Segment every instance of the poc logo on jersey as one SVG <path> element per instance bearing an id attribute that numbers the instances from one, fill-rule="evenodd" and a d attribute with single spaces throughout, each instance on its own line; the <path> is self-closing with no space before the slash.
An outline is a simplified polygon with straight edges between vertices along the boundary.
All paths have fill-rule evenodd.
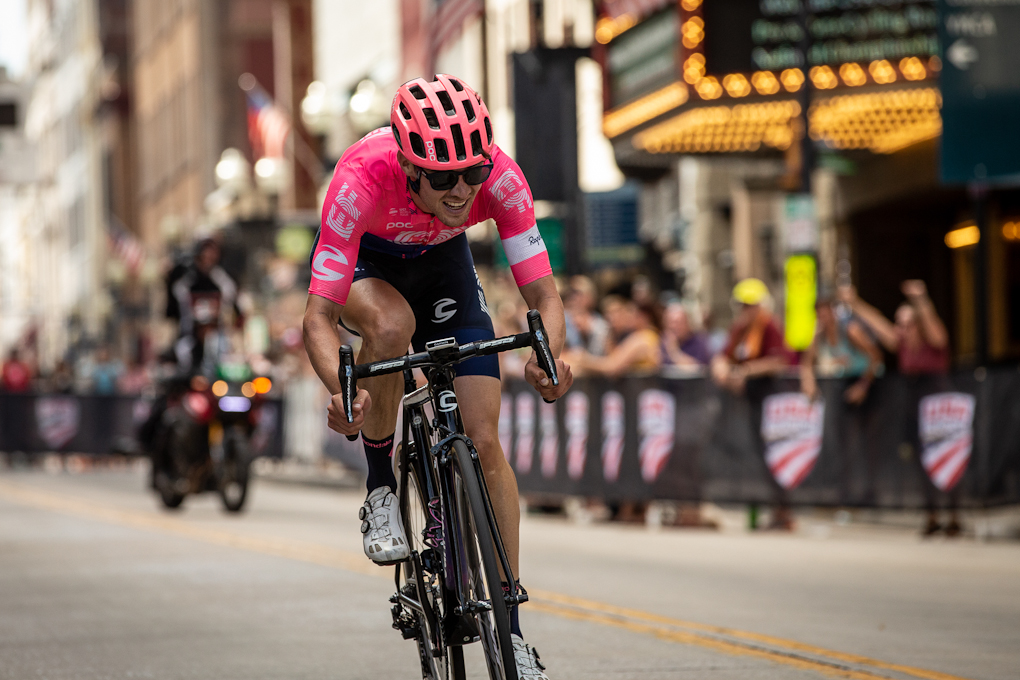
<path id="1" fill-rule="evenodd" d="M 436 161 L 436 155 L 433 141 L 427 141 L 425 142 L 429 160 Z"/>
<path id="2" fill-rule="evenodd" d="M 386 227 L 387 230 L 396 229 L 408 229 L 412 227 L 412 224 L 409 222 L 389 222 Z"/>
<path id="3" fill-rule="evenodd" d="M 450 412 L 456 409 L 458 404 L 454 391 L 447 390 L 440 393 L 439 398 L 439 410 L 442 412 Z"/>
<path id="4" fill-rule="evenodd" d="M 443 323 L 452 319 L 456 312 L 456 301 L 450 298 L 443 298 L 434 303 L 434 314 L 433 323 Z"/>

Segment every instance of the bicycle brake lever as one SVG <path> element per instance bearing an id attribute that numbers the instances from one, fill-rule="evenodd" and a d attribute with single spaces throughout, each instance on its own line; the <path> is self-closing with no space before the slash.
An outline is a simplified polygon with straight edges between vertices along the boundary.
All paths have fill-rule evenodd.
<path id="1" fill-rule="evenodd" d="M 527 314 L 528 325 L 532 336 L 532 345 L 535 352 L 538 364 L 550 379 L 554 386 L 559 386 L 559 379 L 557 373 L 555 360 L 552 355 L 543 321 L 538 310 L 529 310 Z M 553 403 L 556 401 L 543 398 L 546 403 Z"/>
<path id="2" fill-rule="evenodd" d="M 350 345 L 344 344 L 339 351 L 339 361 L 338 376 L 340 383 L 342 399 L 348 424 L 353 422 L 353 400 L 356 393 L 356 378 L 354 374 L 354 361 L 353 350 Z M 345 435 L 349 441 L 356 441 L 359 434 Z"/>

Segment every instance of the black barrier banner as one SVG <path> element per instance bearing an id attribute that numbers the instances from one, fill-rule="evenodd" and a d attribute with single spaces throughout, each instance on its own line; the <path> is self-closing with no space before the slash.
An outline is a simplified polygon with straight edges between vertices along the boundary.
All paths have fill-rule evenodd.
<path id="1" fill-rule="evenodd" d="M 133 452 L 139 449 L 136 438 L 139 426 L 150 416 L 151 399 L 128 396 L 41 394 L 0 394 L 0 451 L 34 453 L 57 452 L 92 454 L 105 454 L 115 452 Z M 257 455 L 280 457 L 283 451 L 281 408 L 279 400 L 271 399 L 263 402 L 252 437 L 252 451 Z"/>
<path id="2" fill-rule="evenodd" d="M 799 393 L 796 379 L 750 380 L 745 395 L 735 396 L 706 380 L 655 377 L 614 379 L 580 378 L 566 397 L 549 406 L 523 381 L 506 381 L 499 436 L 523 493 L 538 496 L 580 495 L 615 501 L 659 499 L 746 503 L 785 502 L 804 505 L 916 508 L 949 502 L 948 491 L 959 505 L 974 507 L 1020 502 L 1020 372 L 995 368 L 981 382 L 965 372 L 948 377 L 913 378 L 893 375 L 876 382 L 862 406 L 849 406 L 842 396 L 850 382 L 838 379 L 820 380 L 821 401 L 812 403 Z"/>

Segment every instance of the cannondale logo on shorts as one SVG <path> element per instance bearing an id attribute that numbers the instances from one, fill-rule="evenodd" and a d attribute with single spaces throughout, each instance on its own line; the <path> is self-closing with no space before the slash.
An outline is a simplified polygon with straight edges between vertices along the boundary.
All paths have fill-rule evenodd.
<path id="1" fill-rule="evenodd" d="M 456 301 L 451 298 L 444 298 L 437 301 L 434 305 L 434 314 L 433 323 L 443 323 L 452 319 L 456 312 Z"/>

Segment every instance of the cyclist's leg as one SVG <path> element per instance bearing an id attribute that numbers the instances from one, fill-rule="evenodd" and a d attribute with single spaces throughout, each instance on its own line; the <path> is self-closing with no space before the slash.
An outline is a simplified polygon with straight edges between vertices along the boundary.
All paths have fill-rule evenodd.
<path id="1" fill-rule="evenodd" d="M 415 318 L 410 306 L 401 294 L 390 284 L 378 278 L 363 278 L 353 283 L 341 318 L 345 326 L 362 336 L 362 345 L 356 361 L 362 363 L 397 357 L 406 353 L 415 327 Z M 403 383 L 400 373 L 360 380 L 358 385 L 368 391 L 372 399 L 372 408 L 365 420 L 363 435 L 375 440 L 390 436 L 394 432 Z"/>
<path id="2" fill-rule="evenodd" d="M 498 430 L 501 390 L 500 380 L 487 375 L 460 375 L 455 380 L 455 388 L 467 435 L 472 439 L 478 452 L 494 512 L 508 560 L 516 578 L 520 577 L 518 564 L 520 511 L 517 482 L 513 471 L 505 457 L 499 441 Z"/>

